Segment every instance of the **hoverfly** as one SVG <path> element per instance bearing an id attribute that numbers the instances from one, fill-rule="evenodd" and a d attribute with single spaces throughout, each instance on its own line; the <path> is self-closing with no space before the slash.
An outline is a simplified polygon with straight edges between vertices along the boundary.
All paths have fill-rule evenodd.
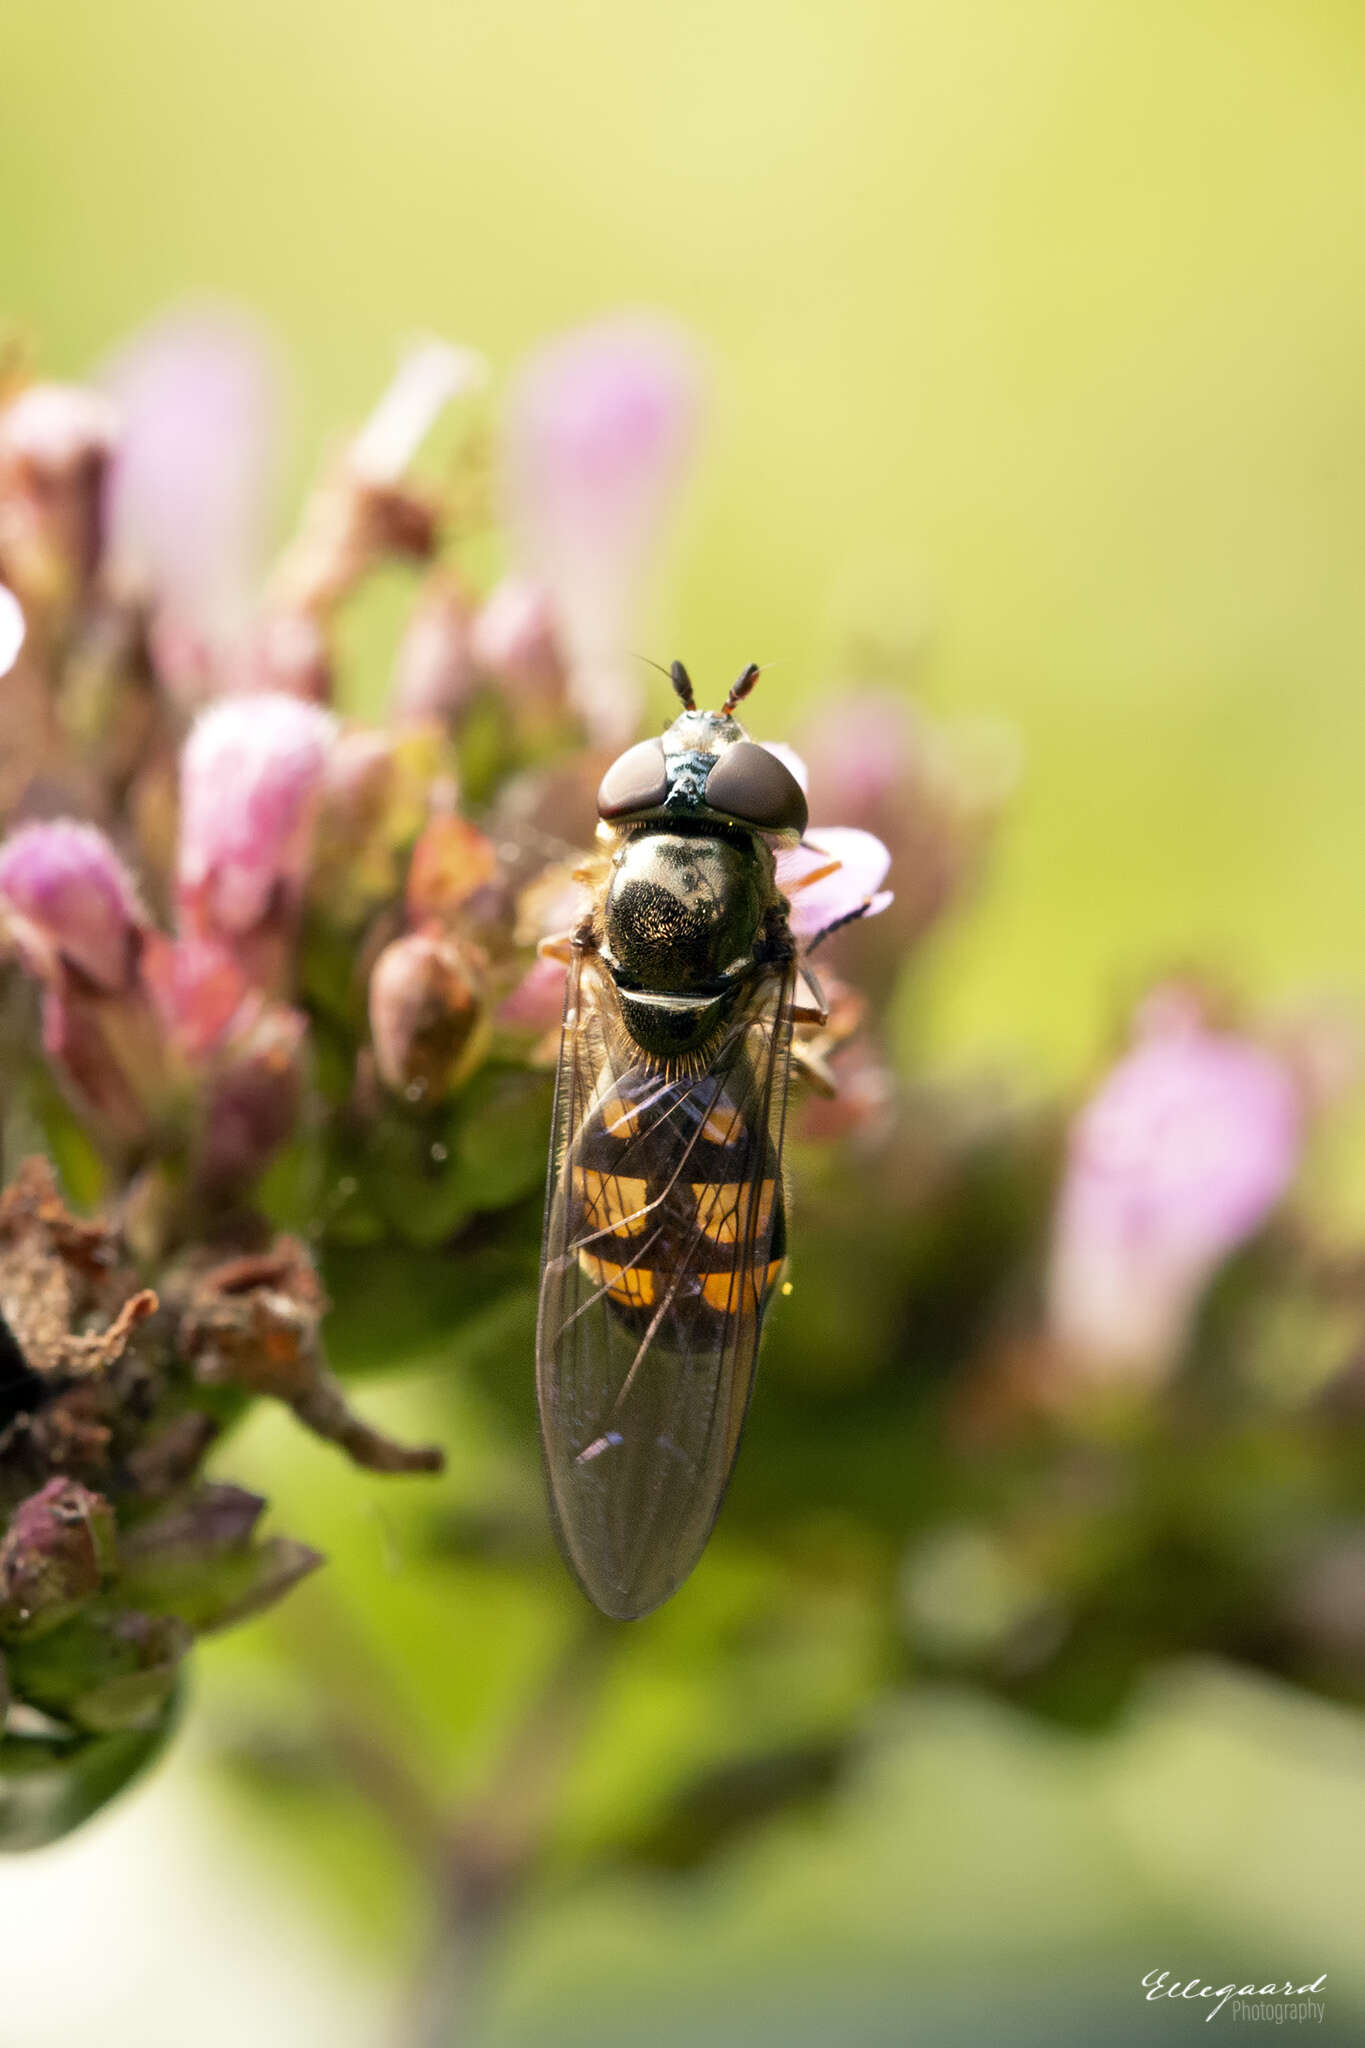
<path id="1" fill-rule="evenodd" d="M 620 1620 L 641 1616 L 669 1597 L 697 1564 L 721 1505 L 748 1405 L 764 1311 L 784 1268 L 786 1239 L 781 1159 L 793 1027 L 826 1021 L 821 994 L 799 962 L 775 868 L 775 849 L 799 844 L 808 822 L 805 793 L 785 763 L 749 738 L 733 713 L 760 673 L 746 667 L 718 712 L 698 710 L 686 670 L 675 662 L 670 674 L 684 708 L 662 737 L 635 744 L 608 769 L 599 788 L 599 855 L 582 876 L 593 904 L 572 935 L 545 945 L 567 964 L 537 1322 L 537 1391 L 549 1498 L 560 1546 L 572 1574 L 601 1611 Z"/>

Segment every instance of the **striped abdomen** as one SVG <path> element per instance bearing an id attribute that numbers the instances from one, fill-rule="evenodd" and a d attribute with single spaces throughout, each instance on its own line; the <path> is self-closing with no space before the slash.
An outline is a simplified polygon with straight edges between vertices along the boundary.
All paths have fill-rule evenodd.
<path id="1" fill-rule="evenodd" d="M 726 1320 L 760 1311 L 780 1272 L 785 1252 L 785 1221 L 777 1163 L 767 1130 L 752 1130 L 732 1092 L 632 1075 L 629 1084 L 611 1083 L 594 1105 L 567 1165 L 570 1237 L 584 1273 L 629 1321 L 645 1329 L 661 1307 L 692 1324 L 698 1337 L 720 1334 Z"/>

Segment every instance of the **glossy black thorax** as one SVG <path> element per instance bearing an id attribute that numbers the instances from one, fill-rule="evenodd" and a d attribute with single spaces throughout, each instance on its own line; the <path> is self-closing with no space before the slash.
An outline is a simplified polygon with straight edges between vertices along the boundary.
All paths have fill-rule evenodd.
<path id="1" fill-rule="evenodd" d="M 724 1020 L 739 990 L 754 970 L 768 910 L 774 899 L 773 862 L 767 846 L 754 835 L 702 826 L 676 830 L 649 823 L 626 834 L 614 853 L 602 910 L 602 958 L 615 982 L 626 1027 L 641 1048 L 664 1057 L 695 1051 Z"/>

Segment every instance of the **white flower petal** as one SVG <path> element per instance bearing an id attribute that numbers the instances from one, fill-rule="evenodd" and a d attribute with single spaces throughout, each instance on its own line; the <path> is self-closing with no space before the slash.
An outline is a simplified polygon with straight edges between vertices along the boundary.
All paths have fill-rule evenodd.
<path id="1" fill-rule="evenodd" d="M 22 648 L 26 635 L 26 627 L 23 612 L 18 600 L 7 587 L 0 585 L 0 677 L 7 675 L 14 665 Z"/>

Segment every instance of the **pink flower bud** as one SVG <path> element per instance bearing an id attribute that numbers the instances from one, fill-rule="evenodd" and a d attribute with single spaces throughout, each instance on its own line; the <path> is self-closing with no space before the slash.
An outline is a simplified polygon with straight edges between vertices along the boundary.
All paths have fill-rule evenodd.
<path id="1" fill-rule="evenodd" d="M 247 692 L 277 692 L 324 705 L 332 699 L 333 663 L 328 637 L 318 620 L 304 611 L 268 611 L 248 637 L 240 659 L 232 665 L 231 685 Z"/>
<path id="2" fill-rule="evenodd" d="M 537 703 L 556 704 L 562 699 L 566 682 L 564 661 L 548 596 L 542 587 L 524 577 L 509 574 L 496 585 L 472 622 L 471 649 L 479 671 L 498 680 L 515 694 Z"/>
<path id="3" fill-rule="evenodd" d="M 169 1043 L 190 1066 L 202 1063 L 222 1044 L 243 1007 L 255 995 L 234 955 L 216 941 L 195 938 L 174 940 L 153 933 L 143 954 L 142 975 Z"/>
<path id="4" fill-rule="evenodd" d="M 0 414 L 0 565 L 7 581 L 27 599 L 39 605 L 76 599 L 90 586 L 100 562 L 103 536 L 102 504 L 106 471 L 117 437 L 117 413 L 106 398 L 80 387 L 38 383 L 23 391 Z"/>
<path id="5" fill-rule="evenodd" d="M 182 926 L 188 936 L 216 937 L 235 951 L 250 975 L 267 986 L 284 978 L 312 850 L 317 813 L 335 730 L 333 718 L 318 707 L 278 693 L 226 698 L 201 716 L 187 740 L 182 757 L 178 897 Z"/>
<path id="6" fill-rule="evenodd" d="M 387 1087 L 413 1100 L 438 1101 L 462 1080 L 481 1056 L 485 1039 L 486 1014 L 479 975 L 466 947 L 437 933 L 417 932 L 392 942 L 378 957 L 370 978 L 369 1011 L 376 1066 Z"/>
<path id="7" fill-rule="evenodd" d="M 627 655 L 644 590 L 688 464 L 700 410 L 700 377 L 692 346 L 679 330 L 663 320 L 626 316 L 569 335 L 537 352 L 524 367 L 511 399 L 504 449 L 504 489 L 519 565 L 542 584 L 561 629 L 570 664 L 572 695 L 594 738 L 611 745 L 629 739 L 638 721 L 643 686 Z"/>
<path id="8" fill-rule="evenodd" d="M 119 992 L 131 987 L 146 920 L 132 880 L 112 845 L 97 828 L 67 819 L 21 827 L 0 846 L 0 922 L 31 974 L 56 987 L 72 970 L 104 992 Z"/>
<path id="9" fill-rule="evenodd" d="M 1064 1354 L 1089 1376 L 1152 1382 L 1176 1363 L 1201 1294 L 1219 1265 L 1262 1226 L 1291 1183 L 1302 1149 L 1301 1097 L 1285 1064 L 1253 1042 L 1186 1024 L 1148 1035 L 1117 1064 L 1073 1125 L 1055 1226 L 1049 1280 L 1049 1314 L 1052 1331 Z"/>
<path id="10" fill-rule="evenodd" d="M 429 584 L 400 641 L 395 663 L 393 691 L 393 715 L 399 724 L 426 723 L 454 726 L 477 687 L 478 680 L 471 642 L 472 617 L 468 601 L 454 580 L 442 577 Z"/>

